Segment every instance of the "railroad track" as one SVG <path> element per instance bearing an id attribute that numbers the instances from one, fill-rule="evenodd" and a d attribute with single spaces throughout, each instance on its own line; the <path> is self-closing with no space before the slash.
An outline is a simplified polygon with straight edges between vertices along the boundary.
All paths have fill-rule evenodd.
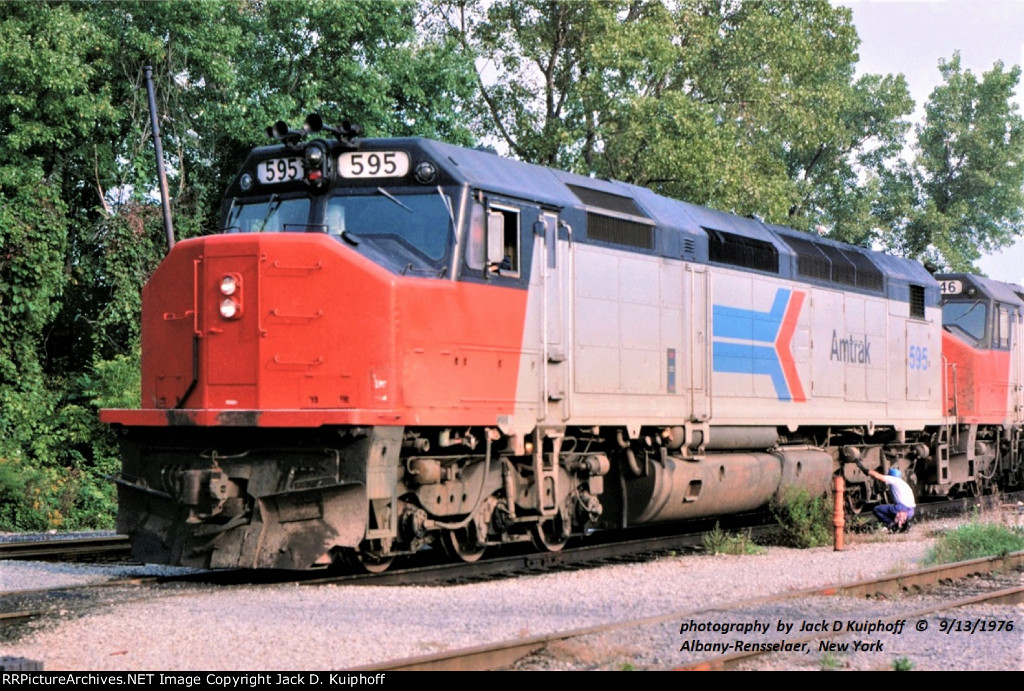
<path id="1" fill-rule="evenodd" d="M 91 601 L 85 601 L 85 596 L 80 597 L 79 593 L 72 593 L 56 594 L 56 605 L 49 603 L 51 614 L 58 606 L 62 611 L 62 618 L 75 618 L 82 613 L 86 613 L 94 608 L 96 604 L 108 604 L 112 602 L 124 600 L 130 601 L 141 600 L 149 601 L 150 599 L 163 597 L 158 589 L 140 588 L 133 590 L 127 590 L 123 592 L 116 592 L 106 599 L 106 603 Z M 590 552 L 590 557 L 585 557 L 579 553 L 574 560 L 585 560 L 589 559 L 596 565 L 601 563 L 601 559 L 605 559 L 604 563 L 627 562 L 643 560 L 645 556 L 636 554 L 638 550 L 642 549 L 649 553 L 653 553 L 654 546 L 648 541 L 641 542 L 637 541 L 634 545 L 629 547 L 626 554 L 618 555 L 612 552 L 607 555 L 599 554 L 600 551 L 613 549 L 611 546 L 597 545 L 591 546 L 585 550 L 571 550 L 583 553 Z M 443 585 L 448 582 L 457 582 L 464 579 L 458 573 L 459 567 L 451 567 L 454 571 L 449 570 L 446 574 L 439 574 L 422 573 L 416 576 L 414 581 L 409 575 L 409 571 L 403 574 L 384 574 L 387 578 L 404 585 L 423 582 Z M 538 556 L 538 555 L 509 555 L 507 560 L 496 560 L 492 567 L 498 570 L 502 576 L 515 575 L 519 567 L 515 565 L 515 560 L 520 560 L 525 567 L 533 565 L 528 560 Z M 167 579 L 173 582 L 183 580 L 197 580 L 207 583 L 212 582 L 210 577 L 222 577 L 225 572 L 200 572 L 184 578 Z M 349 583 L 383 584 L 381 577 L 369 575 L 357 576 L 353 574 L 347 577 Z M 681 614 L 677 613 L 667 617 L 672 620 L 668 625 L 668 633 L 661 634 L 663 641 L 667 639 L 670 643 L 675 637 L 672 626 L 679 627 L 678 618 Z M 246 584 L 264 582 L 274 582 L 276 581 L 267 578 L 268 574 L 264 572 L 249 572 L 250 576 L 259 575 L 261 579 L 238 580 L 237 582 Z M 679 548 L 678 537 L 669 537 L 669 541 L 662 547 L 669 552 Z M 671 655 L 663 659 L 666 663 L 662 668 L 667 669 L 674 663 L 683 661 L 682 656 Z M 531 649 L 537 645 L 537 640 L 532 639 L 527 641 L 519 640 L 514 643 L 521 648 L 524 644 Z M 441 567 L 437 565 L 424 567 L 424 571 L 444 571 L 446 567 Z M 563 635 L 554 639 L 569 641 L 571 645 L 579 646 L 584 644 L 576 643 L 572 637 L 567 638 Z M 141 582 L 133 579 L 111 585 L 125 585 Z M 321 579 L 307 579 L 301 582 L 313 584 L 324 581 Z M 463 662 L 455 662 L 458 668 L 474 669 L 479 667 L 462 666 Z M 173 592 L 187 595 L 190 591 L 183 591 L 178 587 Z M 161 579 L 146 579 L 146 583 L 158 583 Z M 539 555 L 540 556 L 545 561 L 555 555 Z M 707 602 L 698 595 L 694 602 Z M 897 590 L 914 587 L 909 585 L 897 587 Z M 641 659 L 651 661 L 646 657 L 638 657 L 637 661 L 639 665 Z M 561 564 L 556 564 L 553 568 L 562 569 Z M 42 593 L 47 592 L 48 588 L 35 592 Z M 772 605 L 770 610 L 775 610 L 779 605 Z M 689 539 L 697 540 L 697 534 Z M 215 592 L 207 588 L 206 593 Z M 17 632 L 12 639 L 17 640 Z M 807 583 L 808 579 L 804 578 L 802 582 Z M 276 582 L 286 580 L 279 578 Z M 96 586 L 88 586 L 85 588 L 92 588 Z M 876 542 L 873 538 L 869 542 Z M 585 592 L 580 595 L 586 597 Z M 666 619 L 666 617 L 659 617 L 659 619 Z M 0 634 L 0 638 L 7 637 Z M 541 645 L 550 645 L 542 642 Z M 1 606 L 0 611 L 5 610 Z M 554 645 L 554 649 L 559 649 Z"/>
<path id="2" fill-rule="evenodd" d="M 132 587 L 155 586 L 172 580 L 166 577 L 148 576 L 131 578 L 117 579 L 74 585 L 65 585 L 43 588 L 0 592 L 0 635 L 9 628 L 53 614 L 55 606 L 50 603 L 59 602 L 61 608 L 67 608 L 71 602 L 88 602 L 93 593 L 103 589 L 112 589 L 120 587 Z"/>
<path id="3" fill-rule="evenodd" d="M 622 540 L 623 533 L 617 532 L 614 540 L 605 541 L 597 534 L 584 544 L 572 544 L 561 552 L 536 552 L 524 545 L 513 545 L 475 563 L 451 562 L 439 552 L 418 555 L 415 560 L 399 560 L 391 570 L 376 574 L 368 574 L 355 567 L 301 573 L 270 570 L 239 570 L 205 571 L 161 578 L 162 582 L 188 581 L 228 585 L 293 582 L 317 585 L 329 583 L 366 583 L 376 585 L 438 585 L 538 573 L 565 568 L 595 567 L 614 561 L 644 560 L 679 551 L 702 549 L 704 534 L 717 527 L 729 532 L 744 532 L 755 540 L 767 536 L 774 529 L 769 517 L 761 512 L 692 521 L 679 533 L 680 526 L 658 526 L 641 528 Z M 130 561 L 130 547 L 126 536 L 115 535 L 83 538 L 27 540 L 0 543 L 0 560 L 95 562 Z M 966 512 L 981 505 L 990 508 L 1024 501 L 1024 492 L 995 498 L 965 499 L 922 504 L 918 509 L 918 520 Z M 847 518 L 848 529 L 858 525 L 875 525 L 874 518 L 862 515 Z"/>
<path id="4" fill-rule="evenodd" d="M 707 610 L 693 610 L 515 640 L 353 668 L 353 672 L 420 671 L 488 671 L 506 668 L 552 644 L 593 636 L 610 636 L 630 628 L 687 621 L 711 611 L 718 613 L 819 596 L 890 597 L 908 590 L 921 589 L 940 583 L 995 571 L 1024 568 L 1024 551 L 1008 555 L 954 563 L 846 584 L 836 584 L 734 603 L 730 605 L 719 605 Z M 949 600 L 927 607 L 911 608 L 880 620 L 885 623 L 912 620 L 970 605 L 985 604 L 1024 604 L 1024 586 L 1017 585 L 972 597 Z M 708 657 L 670 668 L 674 670 L 715 670 L 734 669 L 759 657 L 779 651 L 768 649 Z M 795 645 L 813 643 L 848 634 L 840 631 L 835 633 L 823 632 L 786 639 L 787 643 Z M 1024 622 L 1016 622 L 1016 626 L 1024 626 Z"/>
<path id="5" fill-rule="evenodd" d="M 515 548 L 503 551 L 500 558 L 521 562 L 524 569 L 531 570 L 565 561 L 570 564 L 579 557 L 600 559 L 603 551 L 607 558 L 623 557 L 630 550 L 643 552 L 642 540 L 648 540 L 652 552 L 701 547 L 703 535 L 718 524 L 725 531 L 749 531 L 754 538 L 769 532 L 772 526 L 764 514 L 742 514 L 717 518 L 692 521 L 686 525 L 684 534 L 675 535 L 666 531 L 679 528 L 653 527 L 636 534 L 653 536 L 605 544 L 598 538 L 581 547 L 561 553 L 519 553 Z M 0 542 L 0 560 L 22 560 L 88 562 L 131 561 L 128 537 L 121 535 L 91 537 L 30 539 Z M 1000 505 L 1024 502 L 1024 491 L 995 497 L 968 498 L 920 504 L 917 510 L 918 520 L 966 512 L 978 507 L 994 508 Z M 453 565 L 468 579 L 487 577 L 493 570 L 488 563 L 491 559 L 475 564 L 457 563 Z M 399 574 L 404 578 L 409 577 L 410 569 L 400 568 L 376 576 L 375 584 L 385 584 Z M 859 520 L 870 525 L 875 519 L 865 515 L 846 517 L 848 526 Z M 616 552 L 615 544 L 630 545 L 625 551 Z M 581 553 L 573 557 L 559 556 L 573 551 Z M 350 573 L 345 579 L 351 580 L 355 577 Z M 503 568 L 513 565 L 506 561 Z"/>
<path id="6" fill-rule="evenodd" d="M 432 563 L 429 556 L 410 565 L 379 574 L 356 572 L 306 572 L 234 570 L 192 572 L 178 575 L 118 579 L 96 583 L 0 593 L 0 629 L 47 615 L 51 611 L 44 607 L 19 608 L 11 602 L 42 601 L 49 597 L 86 599 L 90 589 L 135 586 L 149 586 L 185 583 L 228 586 L 294 583 L 304 585 L 345 584 L 394 585 L 443 585 L 526 575 L 573 568 L 594 568 L 611 563 L 647 560 L 682 551 L 701 549 L 704 534 L 720 523 L 723 530 L 747 532 L 754 540 L 769 533 L 773 527 L 762 514 L 748 514 L 713 520 L 691 522 L 685 534 L 644 530 L 633 539 L 569 547 L 560 552 L 542 553 L 513 548 L 474 563 Z M 129 548 L 125 536 L 96 537 L 0 543 L 0 559 L 72 561 L 127 559 Z M 921 517 L 964 510 L 977 505 L 978 499 L 922 505 Z M 842 593 L 849 594 L 851 586 L 846 586 Z M 877 582 L 865 587 L 878 588 Z"/>
<path id="7" fill-rule="evenodd" d="M 633 540 L 611 542 L 567 548 L 558 553 L 538 553 L 512 549 L 475 563 L 432 563 L 429 555 L 405 567 L 400 566 L 382 574 L 365 573 L 356 569 L 338 571 L 302 572 L 271 570 L 230 570 L 198 571 L 172 575 L 148 576 L 25 590 L 0 592 L 0 631 L 52 614 L 54 600 L 64 609 L 71 602 L 89 602 L 98 590 L 122 587 L 153 587 L 186 584 L 224 586 L 268 586 L 289 583 L 300 585 L 426 585 L 439 586 L 498 578 L 506 578 L 568 568 L 593 568 L 610 563 L 647 560 L 682 550 L 692 550 L 700 546 L 703 534 L 714 525 L 699 521 L 686 535 L 660 535 L 647 533 Z M 38 541 L 0 543 L 0 559 L 82 561 L 100 554 L 127 554 L 128 546 L 123 535 L 110 538 L 49 539 Z M 770 528 L 763 524 L 761 515 L 730 517 L 728 524 L 731 528 L 748 530 L 756 535 Z"/>
<path id="8" fill-rule="evenodd" d="M 0 543 L 0 560 L 69 561 L 95 561 L 128 560 L 130 556 L 128 537 L 121 535 L 69 538 L 50 538 L 34 540 L 19 540 Z"/>

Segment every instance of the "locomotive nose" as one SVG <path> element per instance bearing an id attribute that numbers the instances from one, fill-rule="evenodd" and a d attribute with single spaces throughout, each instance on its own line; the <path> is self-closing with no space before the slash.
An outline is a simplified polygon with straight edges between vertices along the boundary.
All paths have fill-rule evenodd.
<path id="1" fill-rule="evenodd" d="M 389 286 L 373 268 L 331 237 L 319 234 L 237 234 L 181 241 L 150 280 L 144 295 L 143 346 L 148 354 L 143 366 L 143 399 L 147 408 L 181 412 L 178 417 L 196 422 L 194 411 L 217 411 L 215 424 L 262 424 L 257 420 L 277 411 L 378 409 L 396 404 L 394 377 L 385 359 L 391 351 L 392 320 L 386 318 L 389 308 Z"/>

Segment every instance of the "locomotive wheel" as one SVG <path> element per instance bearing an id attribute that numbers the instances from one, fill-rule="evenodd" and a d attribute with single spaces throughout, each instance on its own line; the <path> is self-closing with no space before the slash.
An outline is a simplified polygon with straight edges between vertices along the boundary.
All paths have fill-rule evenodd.
<path id="1" fill-rule="evenodd" d="M 362 548 L 358 549 L 353 552 L 348 552 L 348 562 L 354 565 L 368 573 L 377 574 L 385 572 L 391 566 L 395 559 L 394 556 L 385 557 L 376 552 L 373 548 L 366 548 L 373 543 L 369 541 L 364 541 Z"/>
<path id="2" fill-rule="evenodd" d="M 368 573 L 377 574 L 382 573 L 388 570 L 394 561 L 394 557 L 383 558 L 359 552 L 356 559 L 359 566 Z"/>
<path id="3" fill-rule="evenodd" d="M 565 546 L 568 539 L 563 532 L 563 521 L 560 514 L 548 520 L 541 521 L 533 525 L 532 530 L 532 536 L 534 544 L 540 551 L 555 552 L 561 551 Z"/>
<path id="4" fill-rule="evenodd" d="M 844 509 L 847 514 L 852 515 L 859 515 L 863 510 L 865 505 L 863 487 L 861 486 L 849 485 L 846 489 L 844 499 L 845 506 Z"/>
<path id="5" fill-rule="evenodd" d="M 476 562 L 483 556 L 486 546 L 478 543 L 475 529 L 472 524 L 462 528 L 445 530 L 442 534 L 443 545 L 449 555 L 468 563 Z"/>

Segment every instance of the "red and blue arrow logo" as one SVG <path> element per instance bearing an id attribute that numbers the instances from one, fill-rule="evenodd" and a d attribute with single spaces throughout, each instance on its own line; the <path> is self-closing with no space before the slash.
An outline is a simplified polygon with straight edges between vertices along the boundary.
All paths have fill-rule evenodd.
<path id="1" fill-rule="evenodd" d="M 792 353 L 791 345 L 805 296 L 804 292 L 779 288 L 768 313 L 722 305 L 713 305 L 713 372 L 765 375 L 770 377 L 780 401 L 806 402 L 806 398 Z"/>

